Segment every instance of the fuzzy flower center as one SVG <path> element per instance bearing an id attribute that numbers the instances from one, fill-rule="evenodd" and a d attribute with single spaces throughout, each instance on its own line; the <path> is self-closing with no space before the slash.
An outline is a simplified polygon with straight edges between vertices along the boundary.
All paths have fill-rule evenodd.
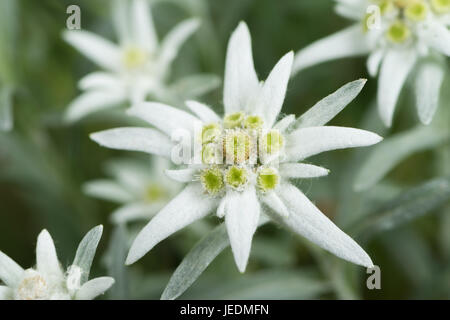
<path id="1" fill-rule="evenodd" d="M 446 14 L 450 13 L 450 0 L 372 0 L 373 3 L 379 7 L 379 12 L 382 24 L 387 26 L 385 32 L 385 36 L 392 44 L 402 44 L 410 40 L 415 33 L 416 25 L 425 21 L 431 16 Z M 378 12 L 370 11 L 363 20 L 364 28 L 365 32 L 368 32 L 374 26 L 372 25 L 376 20 Z"/>
<path id="2" fill-rule="evenodd" d="M 23 279 L 17 288 L 16 297 L 17 300 L 43 300 L 48 298 L 49 294 L 49 288 L 44 278 L 37 272 L 30 269 L 25 271 L 25 275 Z"/>
<path id="3" fill-rule="evenodd" d="M 122 59 L 123 64 L 127 70 L 135 70 L 143 67 L 147 62 L 149 58 L 149 53 L 145 50 L 141 48 L 137 47 L 129 46 L 131 47 L 126 47 L 123 52 Z"/>
<path id="4" fill-rule="evenodd" d="M 254 115 L 248 115 L 243 112 L 237 112 L 225 115 L 222 122 L 203 125 L 201 133 L 202 148 L 201 155 L 202 162 L 205 166 L 200 175 L 200 181 L 206 193 L 216 195 L 228 187 L 241 192 L 249 183 L 253 183 L 262 193 L 273 189 L 277 186 L 279 179 L 278 172 L 274 169 L 263 166 L 267 159 L 275 159 L 282 154 L 285 142 L 282 134 L 277 130 L 263 130 L 264 121 L 261 117 Z"/>

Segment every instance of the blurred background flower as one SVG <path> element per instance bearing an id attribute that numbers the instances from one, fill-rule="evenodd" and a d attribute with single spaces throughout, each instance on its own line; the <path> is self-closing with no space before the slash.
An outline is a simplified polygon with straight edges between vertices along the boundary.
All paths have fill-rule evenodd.
<path id="1" fill-rule="evenodd" d="M 0 4 L 0 90 L 7 90 L 0 103 L 0 127 L 14 130 L 0 133 L 0 248 L 22 266 L 34 265 L 35 238 L 44 227 L 57 239 L 58 257 L 64 268 L 70 265 L 79 240 L 95 225 L 104 224 L 105 233 L 98 250 L 103 262 L 93 265 L 92 277 L 108 275 L 117 281 L 105 298 L 134 298 L 157 299 L 165 292 L 165 298 L 172 298 L 182 293 L 181 298 L 369 298 L 450 298 L 450 167 L 449 125 L 450 83 L 448 76 L 444 77 L 439 101 L 440 106 L 431 127 L 440 131 L 438 137 L 432 131 L 417 129 L 417 116 L 408 105 L 415 104 L 406 88 L 399 98 L 393 127 L 387 130 L 378 117 L 376 107 L 376 82 L 369 80 L 362 94 L 331 121 L 330 125 L 362 128 L 388 137 L 383 143 L 389 146 L 337 151 L 312 157 L 310 162 L 330 169 L 330 175 L 319 183 L 314 180 L 298 180 L 297 184 L 322 212 L 363 246 L 382 272 L 382 290 L 368 290 L 365 285 L 367 275 L 364 269 L 339 260 L 303 240 L 273 225 L 265 225 L 256 232 L 247 271 L 243 276 L 234 268 L 231 250 L 222 245 L 226 230 L 214 229 L 217 220 L 213 218 L 194 224 L 157 246 L 139 264 L 125 268 L 123 262 L 134 234 L 142 225 L 138 222 L 115 226 L 109 221 L 118 204 L 89 197 L 83 191 L 83 184 L 102 177 L 107 162 L 125 156 L 147 161 L 134 154 L 101 148 L 89 139 L 89 133 L 127 125 L 143 125 L 138 119 L 125 117 L 121 108 L 94 114 L 70 126 L 64 125 L 62 120 L 69 104 L 80 93 L 77 87 L 78 80 L 98 68 L 66 43 L 61 37 L 67 17 L 66 8 L 74 3 L 68 0 L 2 0 Z M 242 19 L 252 31 L 254 58 L 259 78 L 265 79 L 276 61 L 286 52 L 300 49 L 347 26 L 348 20 L 332 14 L 334 2 L 329 0 L 228 0 L 150 0 L 157 38 L 162 40 L 174 26 L 187 19 L 198 18 L 201 23 L 197 30 L 181 48 L 171 68 L 168 83 L 180 83 L 177 88 L 197 88 L 177 81 L 194 74 L 214 74 L 223 77 L 226 45 L 232 31 Z M 349 81 L 368 76 L 363 57 L 324 64 L 305 70 L 290 81 L 283 112 L 299 116 L 323 97 Z M 81 28 L 115 40 L 110 0 L 80 0 L 75 3 L 81 7 Z M 222 90 L 220 86 L 198 99 L 221 111 Z M 188 269 L 193 283 L 191 287 L 175 288 L 169 280 L 179 265 L 175 278 Z M 213 262 L 199 259 L 199 253 L 212 248 L 217 257 Z M 350 184 L 363 181 L 366 192 L 355 191 Z M 184 99 L 181 93 L 176 98 L 178 105 Z M 191 268 L 195 259 L 197 268 Z"/>

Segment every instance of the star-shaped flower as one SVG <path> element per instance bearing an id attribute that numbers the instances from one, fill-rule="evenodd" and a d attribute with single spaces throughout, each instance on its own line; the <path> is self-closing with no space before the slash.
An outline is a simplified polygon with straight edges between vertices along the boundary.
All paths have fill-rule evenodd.
<path id="1" fill-rule="evenodd" d="M 85 193 L 91 196 L 115 202 L 122 205 L 112 213 L 111 218 L 112 222 L 119 224 L 144 219 L 148 220 L 164 206 L 180 189 L 180 184 L 170 179 L 164 175 L 164 171 L 170 168 L 170 162 L 164 158 L 159 158 L 154 161 L 150 161 L 126 159 L 115 160 L 108 163 L 106 169 L 108 173 L 114 179 L 101 179 L 88 182 L 84 186 Z"/>
<path id="2" fill-rule="evenodd" d="M 309 199 L 288 180 L 323 176 L 328 174 L 328 170 L 312 165 L 298 162 L 316 154 L 329 150 L 372 145 L 380 141 L 380 137 L 373 133 L 352 128 L 323 126 L 328 121 L 359 93 L 366 80 L 360 80 L 347 85 L 332 96 L 326 98 L 297 120 L 292 114 L 277 121 L 284 100 L 293 60 L 293 53 L 289 52 L 278 62 L 264 83 L 259 81 L 254 68 L 249 31 L 245 23 L 241 23 L 231 37 L 228 47 L 225 72 L 224 91 L 225 116 L 221 117 L 208 107 L 200 103 L 191 101 L 186 104 L 196 116 L 181 110 L 157 103 L 143 103 L 130 108 L 129 114 L 142 118 L 157 128 L 119 128 L 92 134 L 92 139 L 109 148 L 140 151 L 172 158 L 174 162 L 179 162 L 178 156 L 182 150 L 187 167 L 165 171 L 170 178 L 187 183 L 186 188 L 155 216 L 135 239 L 127 259 L 128 264 L 135 262 L 162 240 L 193 222 L 214 212 L 224 218 L 236 264 L 241 272 L 245 271 L 251 247 L 252 239 L 261 216 L 267 215 L 340 257 L 360 265 L 372 267 L 372 261 L 362 248 L 336 226 L 309 201 Z M 195 143 L 193 157 L 188 147 L 192 139 Z M 181 138 L 181 143 L 175 146 L 170 137 Z"/>
<path id="3" fill-rule="evenodd" d="M 88 233 L 81 242 L 79 246 L 73 263 L 64 274 L 58 260 L 53 240 L 47 230 L 43 230 L 39 235 L 37 240 L 36 255 L 36 267 L 24 270 L 19 265 L 6 255 L 0 251 L 0 279 L 6 286 L 0 285 L 0 300 L 90 300 L 102 294 L 114 284 L 114 279 L 109 277 L 102 277 L 93 279 L 88 281 L 90 269 L 98 243 L 101 237 L 103 226 L 97 226 Z"/>
<path id="4" fill-rule="evenodd" d="M 133 0 L 131 1 L 115 1 L 114 15 L 118 31 L 119 44 L 117 45 L 93 33 L 82 30 L 65 31 L 63 37 L 69 43 L 104 70 L 91 73 L 80 80 L 79 86 L 84 92 L 69 105 L 66 115 L 67 121 L 76 121 L 88 114 L 126 102 L 136 103 L 142 101 L 150 94 L 162 101 L 171 89 L 167 83 L 170 67 L 182 45 L 193 33 L 199 27 L 199 21 L 195 19 L 187 19 L 173 28 L 160 43 L 158 41 L 147 0 Z M 209 81 L 212 86 L 216 85 L 209 75 L 205 80 Z M 210 90 L 215 87 L 208 86 L 204 91 Z M 192 80 L 198 82 L 201 75 Z M 196 94 L 204 94 L 200 91 Z"/>
<path id="5" fill-rule="evenodd" d="M 311 66 L 322 62 L 352 56 L 368 55 L 367 66 L 370 76 L 376 76 L 379 69 L 378 88 L 378 106 L 380 116 L 386 126 L 391 127 L 395 107 L 400 93 L 409 75 L 413 76 L 417 108 L 420 121 L 425 124 L 429 124 L 432 120 L 439 102 L 439 93 L 447 66 L 445 56 L 450 56 L 450 0 L 337 0 L 336 13 L 358 22 L 337 33 L 320 40 L 299 51 L 296 56 L 293 69 L 294 73 Z"/>

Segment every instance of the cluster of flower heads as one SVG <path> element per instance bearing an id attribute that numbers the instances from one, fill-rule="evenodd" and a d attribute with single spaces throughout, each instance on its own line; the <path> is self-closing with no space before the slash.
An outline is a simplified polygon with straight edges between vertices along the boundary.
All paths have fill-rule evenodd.
<path id="1" fill-rule="evenodd" d="M 201 141 L 202 145 L 201 158 L 205 168 L 201 170 L 200 180 L 205 191 L 211 195 L 216 195 L 224 191 L 227 187 L 236 190 L 243 190 L 248 183 L 256 183 L 258 190 L 265 192 L 272 190 L 278 185 L 280 179 L 278 171 L 274 166 L 278 164 L 276 160 L 280 157 L 284 146 L 284 137 L 278 129 L 264 129 L 264 121 L 259 115 L 250 115 L 243 112 L 237 112 L 226 115 L 221 121 L 209 123 L 203 126 L 201 134 Z"/>
<path id="2" fill-rule="evenodd" d="M 355 24 L 341 31 L 313 43 L 297 53 L 293 68 L 296 73 L 306 68 L 325 61 L 353 56 L 368 55 L 367 68 L 370 75 L 375 77 L 379 71 L 378 88 L 378 106 L 380 116 L 386 126 L 391 126 L 396 105 L 401 91 L 408 78 L 413 78 L 413 84 L 416 97 L 416 105 L 420 121 L 425 124 L 429 124 L 432 120 L 439 103 L 440 90 L 447 68 L 445 57 L 450 55 L 450 0 L 337 0 L 336 10 L 338 14 L 355 21 Z"/>
<path id="3" fill-rule="evenodd" d="M 53 240 L 48 232 L 44 230 L 40 233 L 37 240 L 36 255 L 36 267 L 23 270 L 16 262 L 0 251 L 0 279 L 6 286 L 0 286 L 0 300 L 91 300 L 102 294 L 110 288 L 114 283 L 114 279 L 110 277 L 102 277 L 93 279 L 88 281 L 91 266 L 96 250 L 98 244 L 102 234 L 103 226 L 98 226 L 89 231 L 80 243 L 74 260 L 71 266 L 67 268 L 66 272 L 63 271 L 58 260 Z"/>
<path id="4" fill-rule="evenodd" d="M 448 15 L 450 12 L 450 2 L 447 0 L 371 0 L 378 10 L 371 11 L 369 7 L 366 14 L 363 27 L 367 33 L 376 29 L 380 30 L 385 36 L 388 41 L 395 44 L 404 44 L 416 42 L 420 42 L 420 38 L 430 36 L 427 34 L 423 34 L 422 29 L 425 22 L 435 21 L 444 25 L 448 23 Z M 420 49 L 426 53 L 429 47 L 421 45 Z M 380 21 L 375 20 L 380 19 Z"/>
<path id="5" fill-rule="evenodd" d="M 250 33 L 245 23 L 240 23 L 229 40 L 226 62 L 224 84 L 224 98 L 225 116 L 221 117 L 210 108 L 202 103 L 191 101 L 185 103 L 193 114 L 161 103 L 147 102 L 134 105 L 128 110 L 128 114 L 143 119 L 157 129 L 130 127 L 112 129 L 92 134 L 90 138 L 104 146 L 115 149 L 140 151 L 168 158 L 181 165 L 177 169 L 166 170 L 166 174 L 176 181 L 187 183 L 186 187 L 153 218 L 134 240 L 126 262 L 130 264 L 138 260 L 158 243 L 191 223 L 212 213 L 224 219 L 236 263 L 241 272 L 245 271 L 251 248 L 252 239 L 260 221 L 269 218 L 286 226 L 342 258 L 367 267 L 373 267 L 371 259 L 358 244 L 336 226 L 310 202 L 306 196 L 291 183 L 291 179 L 320 177 L 329 174 L 327 169 L 299 162 L 313 155 L 331 150 L 372 145 L 381 141 L 381 137 L 371 132 L 352 128 L 324 126 L 330 120 L 358 95 L 366 81 L 362 79 L 348 84 L 318 103 L 298 119 L 293 115 L 279 117 L 282 108 L 293 63 L 293 53 L 289 52 L 280 59 L 264 82 L 260 82 L 254 68 Z M 200 150 L 200 158 L 195 150 L 192 157 L 181 163 L 173 158 L 186 141 L 195 140 L 194 148 Z M 173 140 L 181 132 L 187 133 L 188 139 L 184 139 L 180 146 Z"/>

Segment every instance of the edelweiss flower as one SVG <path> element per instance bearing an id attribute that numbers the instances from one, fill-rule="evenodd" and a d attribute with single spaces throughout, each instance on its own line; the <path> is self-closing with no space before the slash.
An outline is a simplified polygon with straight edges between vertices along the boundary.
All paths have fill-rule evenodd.
<path id="1" fill-rule="evenodd" d="M 0 286 L 0 300 L 8 300 L 12 299 L 19 300 L 88 300 L 93 299 L 107 290 L 114 284 L 114 279 L 109 277 L 102 277 L 93 279 L 88 281 L 90 269 L 98 243 L 101 237 L 103 226 L 97 226 L 88 233 L 81 242 L 79 246 L 73 263 L 64 274 L 59 263 L 53 241 L 47 230 L 43 230 L 38 237 L 36 251 L 36 268 L 31 268 L 26 270 L 22 269 L 19 265 L 6 255 L 0 251 L 0 279 L 7 286 Z"/>
<path id="2" fill-rule="evenodd" d="M 147 0 L 133 0 L 129 6 L 126 1 L 116 1 L 115 13 L 120 43 L 117 45 L 88 31 L 76 30 L 64 32 L 64 39 L 82 53 L 105 70 L 89 74 L 80 80 L 80 88 L 85 91 L 69 105 L 66 116 L 68 121 L 75 121 L 93 112 L 129 101 L 135 103 L 144 100 L 149 93 L 158 98 L 165 95 L 168 89 L 165 83 L 172 62 L 176 56 L 181 46 L 186 40 L 199 27 L 199 20 L 191 19 L 182 22 L 169 32 L 162 42 L 158 42 Z"/>
<path id="3" fill-rule="evenodd" d="M 227 53 L 224 88 L 225 117 L 221 117 L 201 103 L 191 101 L 186 104 L 197 117 L 175 108 L 157 103 L 144 103 L 130 108 L 129 113 L 147 121 L 159 130 L 144 128 L 121 128 L 95 133 L 91 137 L 100 144 L 111 148 L 142 151 L 167 157 L 174 156 L 190 142 L 186 139 L 174 148 L 169 136 L 187 132 L 200 144 L 187 168 L 166 171 L 169 177 L 188 184 L 184 190 L 156 215 L 135 239 L 127 259 L 128 265 L 136 261 L 163 239 L 193 222 L 215 211 L 218 217 L 224 217 L 234 257 L 240 271 L 244 272 L 248 260 L 253 236 L 262 215 L 268 215 L 338 256 L 360 265 L 372 267 L 372 260 L 354 241 L 337 227 L 310 202 L 304 194 L 290 183 L 288 179 L 317 177 L 327 175 L 329 170 L 309 164 L 296 163 L 310 156 L 329 150 L 372 145 L 382 140 L 379 136 L 371 132 L 350 128 L 322 126 L 334 116 L 331 106 L 340 105 L 340 111 L 361 90 L 364 80 L 348 85 L 333 97 L 329 97 L 296 121 L 293 114 L 276 121 L 284 100 L 293 60 L 293 52 L 286 54 L 276 65 L 264 83 L 259 83 L 253 64 L 250 35 L 246 23 L 241 23 L 231 37 Z M 201 130 L 193 130 L 201 122 Z M 262 207 L 261 202 L 270 208 Z"/>
<path id="4" fill-rule="evenodd" d="M 337 0 L 336 8 L 337 13 L 343 16 L 357 21 L 357 23 L 335 34 L 320 40 L 301 50 L 297 53 L 293 68 L 294 72 L 325 61 L 351 56 L 368 55 L 367 66 L 370 76 L 376 76 L 380 68 L 380 73 L 378 81 L 378 106 L 380 116 L 386 126 L 391 126 L 395 107 L 402 88 L 414 68 L 414 88 L 419 118 L 424 125 L 430 123 L 438 105 L 440 88 L 447 68 L 445 56 L 450 56 L 450 0 Z"/>
<path id="5" fill-rule="evenodd" d="M 110 180 L 104 179 L 91 181 L 84 185 L 84 190 L 88 195 L 122 204 L 122 206 L 113 212 L 111 218 L 114 223 L 125 223 L 136 220 L 145 219 L 149 219 L 165 205 L 180 189 L 180 184 L 176 183 L 169 179 L 164 174 L 165 169 L 169 169 L 170 162 L 162 157 L 153 162 L 129 159 L 112 161 L 107 166 L 107 171 L 115 180 Z"/>

